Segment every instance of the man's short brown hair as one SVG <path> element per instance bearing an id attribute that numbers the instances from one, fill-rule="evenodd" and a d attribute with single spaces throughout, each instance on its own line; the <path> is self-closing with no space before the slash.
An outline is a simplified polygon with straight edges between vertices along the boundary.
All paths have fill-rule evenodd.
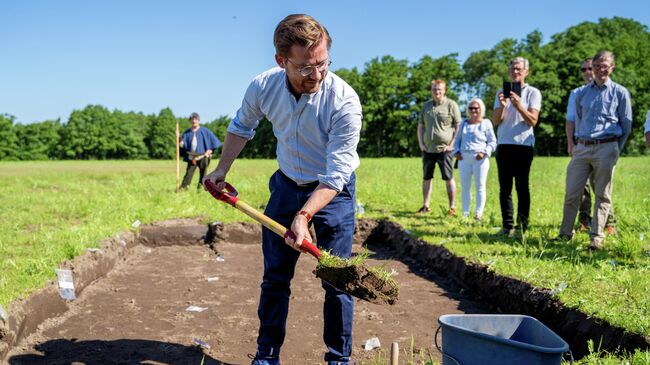
<path id="1" fill-rule="evenodd" d="M 310 16 L 305 14 L 293 14 L 284 18 L 277 26 L 274 33 L 274 45 L 276 49 L 276 53 L 281 57 L 286 58 L 290 56 L 290 50 L 293 45 L 297 45 L 311 49 L 317 46 L 324 39 L 327 43 L 327 48 L 330 49 L 332 40 L 326 28 L 320 24 L 317 20 Z"/>
<path id="2" fill-rule="evenodd" d="M 441 79 L 434 79 L 433 81 L 432 79 L 431 85 L 433 86 L 435 84 L 440 84 L 445 86 L 446 89 L 446 84 L 445 80 Z"/>
<path id="3" fill-rule="evenodd" d="M 606 59 L 613 61 L 612 62 L 612 66 L 616 65 L 615 64 L 615 55 L 611 51 L 603 50 L 602 50 L 597 52 L 594 56 L 591 62 L 602 61 Z"/>

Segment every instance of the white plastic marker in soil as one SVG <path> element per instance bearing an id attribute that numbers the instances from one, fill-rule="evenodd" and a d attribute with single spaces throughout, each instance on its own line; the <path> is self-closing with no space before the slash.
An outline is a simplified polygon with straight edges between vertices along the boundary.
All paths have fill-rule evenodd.
<path id="1" fill-rule="evenodd" d="M 378 337 L 373 337 L 369 339 L 365 342 L 364 348 L 367 352 L 368 351 L 381 347 L 381 345 Z"/>
<path id="2" fill-rule="evenodd" d="M 197 338 L 194 338 L 193 341 L 194 344 L 201 347 L 208 349 L 212 348 L 211 347 L 208 343 Z"/>
<path id="3" fill-rule="evenodd" d="M 202 312 L 208 309 L 207 307 L 201 307 L 197 306 L 191 305 L 187 307 L 185 311 L 190 312 Z"/>
<path id="4" fill-rule="evenodd" d="M 72 271 L 68 269 L 56 269 L 56 273 L 58 278 L 59 290 L 60 295 L 62 299 L 67 300 L 75 300 L 76 298 L 74 285 Z"/>
<path id="5" fill-rule="evenodd" d="M 0 304 L 0 317 L 5 323 L 7 320 L 7 314 L 2 306 Z"/>

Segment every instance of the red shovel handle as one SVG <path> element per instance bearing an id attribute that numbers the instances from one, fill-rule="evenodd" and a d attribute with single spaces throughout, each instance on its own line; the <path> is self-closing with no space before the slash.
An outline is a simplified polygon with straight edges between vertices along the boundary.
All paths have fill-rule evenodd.
<path id="1" fill-rule="evenodd" d="M 308 241 L 304 239 L 303 240 L 300 246 L 301 250 L 310 254 L 319 260 L 321 253 L 320 249 Z M 295 234 L 291 231 L 287 230 L 284 236 L 286 239 L 286 237 L 290 237 L 291 239 L 295 240 L 296 238 Z"/>

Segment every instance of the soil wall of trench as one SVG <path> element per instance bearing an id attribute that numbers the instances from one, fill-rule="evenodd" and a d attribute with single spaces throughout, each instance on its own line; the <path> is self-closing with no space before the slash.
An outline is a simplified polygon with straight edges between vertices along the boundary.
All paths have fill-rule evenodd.
<path id="1" fill-rule="evenodd" d="M 549 289 L 537 288 L 521 280 L 496 274 L 488 270 L 487 266 L 470 262 L 453 254 L 443 246 L 432 245 L 420 239 L 414 238 L 398 224 L 385 220 L 359 220 L 356 240 L 365 245 L 380 245 L 389 247 L 399 256 L 414 260 L 430 268 L 441 276 L 450 278 L 474 296 L 494 307 L 499 313 L 523 314 L 537 318 L 568 342 L 574 355 L 579 358 L 587 354 L 587 341 L 591 339 L 604 350 L 610 351 L 650 349 L 650 338 L 642 334 L 630 333 L 623 329 L 566 306 L 551 295 Z M 73 260 L 62 263 L 59 267 L 73 270 L 75 290 L 78 296 L 91 283 L 104 276 L 137 245 L 159 246 L 185 244 L 211 244 L 221 239 L 238 242 L 256 239 L 259 229 L 251 229 L 250 224 L 221 224 L 199 225 L 197 220 L 175 220 L 148 225 L 135 232 L 127 231 L 102 241 L 100 251 L 90 250 Z M 51 281 L 28 297 L 19 299 L 8 306 L 8 318 L 0 321 L 0 362 L 4 361 L 11 348 L 37 330 L 39 325 L 47 319 L 59 316 L 68 309 L 66 301 L 50 299 L 58 296 L 58 283 Z"/>

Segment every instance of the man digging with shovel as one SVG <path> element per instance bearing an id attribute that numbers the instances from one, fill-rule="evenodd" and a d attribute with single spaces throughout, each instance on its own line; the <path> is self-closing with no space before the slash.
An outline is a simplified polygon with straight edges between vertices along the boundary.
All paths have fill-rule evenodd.
<path id="1" fill-rule="evenodd" d="M 258 313 L 260 321 L 256 355 L 252 365 L 275 365 L 280 363 L 280 349 L 284 341 L 290 294 L 290 284 L 303 240 L 312 241 L 307 227 L 313 222 L 320 247 L 342 258 L 350 257 L 355 223 L 355 169 L 360 165 L 356 149 L 359 140 L 362 115 L 360 101 L 355 91 L 339 77 L 327 71 L 330 64 L 329 51 L 332 41 L 325 27 L 309 15 L 295 14 L 288 16 L 279 23 L 274 32 L 275 58 L 278 66 L 255 77 L 246 92 L 241 107 L 230 123 L 218 167 L 204 179 L 214 182 L 219 190 L 224 190 L 226 176 L 232 164 L 253 134 L 261 118 L 266 117 L 273 125 L 274 134 L 278 142 L 276 151 L 279 168 L 270 179 L 269 186 L 271 194 L 265 211 L 266 215 L 286 227 L 295 235 L 295 239 L 288 235 L 284 239 L 268 229 L 263 230 L 264 271 Z M 324 341 L 327 348 L 324 359 L 329 364 L 349 364 L 352 348 L 353 298 L 324 281 L 322 285 L 325 290 L 324 313 Z"/>

